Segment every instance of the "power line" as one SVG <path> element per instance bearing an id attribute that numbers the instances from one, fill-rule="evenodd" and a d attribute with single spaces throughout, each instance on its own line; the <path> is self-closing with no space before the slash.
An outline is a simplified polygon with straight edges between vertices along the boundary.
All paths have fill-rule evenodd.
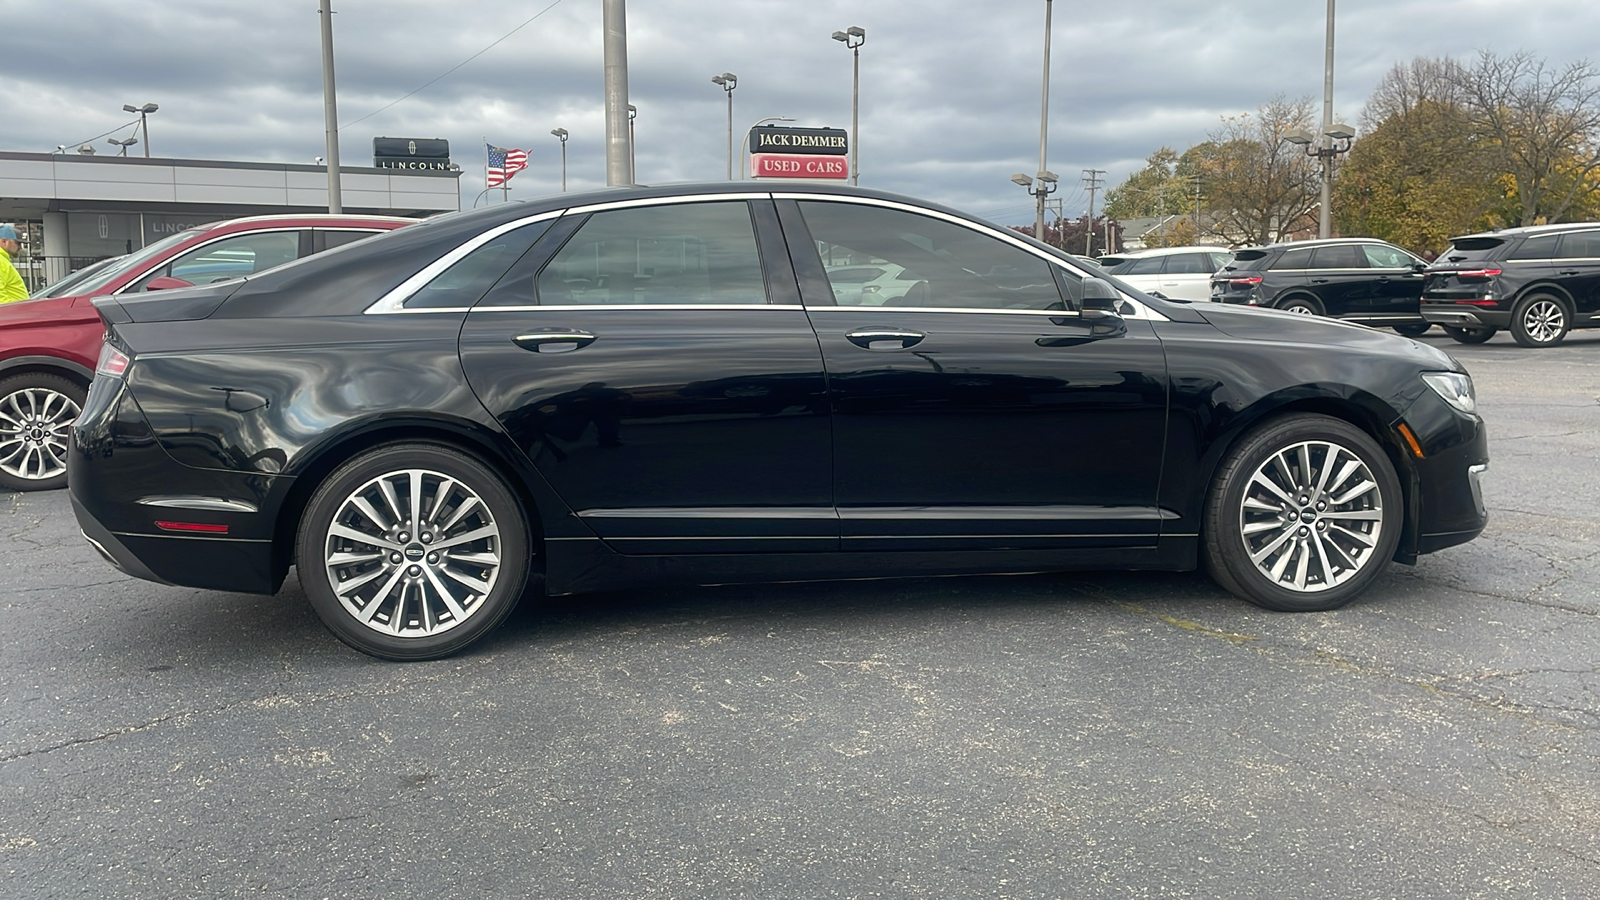
<path id="1" fill-rule="evenodd" d="M 100 138 L 108 136 L 119 131 L 123 128 L 132 125 L 137 126 L 139 122 L 138 118 L 126 123 L 115 127 L 103 133 L 82 141 L 76 142 L 76 144 L 64 144 L 58 145 L 58 150 L 74 146 L 80 146 L 91 143 Z"/>
<path id="2" fill-rule="evenodd" d="M 431 86 L 492 49 L 562 2 L 562 0 L 555 0 L 547 6 L 492 43 L 455 66 L 416 89 L 371 113 L 339 126 L 339 130 L 355 125 L 398 104 Z"/>

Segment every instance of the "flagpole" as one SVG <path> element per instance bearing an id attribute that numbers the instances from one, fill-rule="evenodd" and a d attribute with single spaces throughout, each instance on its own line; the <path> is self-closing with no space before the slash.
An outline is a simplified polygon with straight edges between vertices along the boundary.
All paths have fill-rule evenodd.
<path id="1" fill-rule="evenodd" d="M 489 159 L 489 145 L 485 134 L 483 141 L 485 148 L 485 164 L 484 168 L 485 194 L 490 189 L 487 181 L 488 177 Z"/>

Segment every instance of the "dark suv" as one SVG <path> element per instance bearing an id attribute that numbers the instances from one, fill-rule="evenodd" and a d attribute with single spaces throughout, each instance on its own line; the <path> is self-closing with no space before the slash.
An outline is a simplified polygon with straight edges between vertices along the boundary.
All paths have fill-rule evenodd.
<path id="1" fill-rule="evenodd" d="M 1517 343 L 1525 347 L 1549 347 L 1560 343 L 1571 329 L 1600 327 L 1600 222 L 1526 227 L 1453 238 L 1452 245 L 1427 271 L 1421 312 L 1428 321 L 1442 325 L 1451 337 L 1464 343 L 1482 343 L 1501 329 L 1508 329 Z"/>
<path id="2" fill-rule="evenodd" d="M 1388 326 L 1407 336 L 1421 335 L 1431 327 L 1418 311 L 1426 262 L 1398 247 L 1369 237 L 1285 242 L 1236 250 L 1233 259 L 1211 278 L 1211 301 L 1271 307 L 1304 314 L 1321 315 L 1375 326 Z"/>

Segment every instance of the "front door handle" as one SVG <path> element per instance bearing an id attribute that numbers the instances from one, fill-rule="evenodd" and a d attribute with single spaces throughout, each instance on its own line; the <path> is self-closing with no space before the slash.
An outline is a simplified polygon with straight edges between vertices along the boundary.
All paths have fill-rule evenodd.
<path id="1" fill-rule="evenodd" d="M 1561 270 L 1557 273 L 1560 275 L 1567 276 L 1575 276 L 1580 274 L 1580 270 Z"/>
<path id="2" fill-rule="evenodd" d="M 1325 284 L 1329 282 L 1329 279 L 1323 278 L 1314 278 L 1310 279 L 1311 283 L 1316 284 Z"/>
<path id="3" fill-rule="evenodd" d="M 854 344 L 867 350 L 897 350 L 909 348 L 922 341 L 927 335 L 915 331 L 892 329 L 866 329 L 848 333 L 844 336 Z"/>
<path id="4" fill-rule="evenodd" d="M 545 353 L 566 352 L 576 350 L 587 346 L 596 340 L 596 335 L 585 331 L 572 329 L 552 329 L 521 334 L 512 338 L 513 342 L 523 349 Z"/>

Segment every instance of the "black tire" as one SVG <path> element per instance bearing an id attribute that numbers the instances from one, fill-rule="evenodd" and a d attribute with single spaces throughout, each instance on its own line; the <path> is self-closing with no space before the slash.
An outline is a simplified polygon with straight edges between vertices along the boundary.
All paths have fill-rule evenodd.
<path id="1" fill-rule="evenodd" d="M 1365 432 L 1339 419 L 1314 414 L 1291 414 L 1263 424 L 1242 438 L 1220 465 L 1207 500 L 1204 525 L 1204 560 L 1211 577 L 1232 593 L 1265 608 L 1282 611 L 1318 611 L 1339 608 L 1354 599 L 1381 573 L 1396 551 L 1403 519 L 1403 496 L 1390 459 Z M 1261 473 L 1277 490 L 1276 494 L 1255 477 Z M 1290 462 L 1280 470 L 1274 460 L 1281 454 Z M 1297 451 L 1303 447 L 1308 451 L 1304 460 Z"/>
<path id="2" fill-rule="evenodd" d="M 529 529 L 523 507 L 501 477 L 483 463 L 459 450 L 432 443 L 406 442 L 379 446 L 344 463 L 324 480 L 309 501 L 297 531 L 296 558 L 300 581 L 316 614 L 336 637 L 366 654 L 397 661 L 434 659 L 456 653 L 500 626 L 522 594 L 529 568 Z M 482 582 L 485 590 L 475 593 L 467 581 Z"/>
<path id="3" fill-rule="evenodd" d="M 1467 327 L 1457 326 L 1440 326 L 1451 339 L 1463 344 L 1482 344 L 1491 339 L 1498 331 L 1496 327 L 1484 326 Z"/>
<path id="4" fill-rule="evenodd" d="M 16 374 L 0 381 L 0 488 L 16 491 L 42 491 L 64 488 L 67 482 L 68 429 L 80 412 L 86 396 L 86 389 L 64 376 L 41 372 Z"/>
<path id="5" fill-rule="evenodd" d="M 1286 298 L 1278 303 L 1276 308 L 1287 312 L 1319 316 L 1325 314 L 1321 305 L 1315 298 L 1302 295 L 1297 295 Z"/>
<path id="6" fill-rule="evenodd" d="M 1391 326 L 1395 332 L 1408 337 L 1418 337 L 1423 335 L 1432 329 L 1432 323 L 1426 322 L 1419 323 L 1408 323 Z"/>
<path id="7" fill-rule="evenodd" d="M 1520 299 L 1514 306 L 1509 329 L 1514 339 L 1520 346 L 1532 348 L 1552 347 L 1558 345 L 1571 330 L 1572 314 L 1565 301 L 1554 295 L 1546 293 L 1532 293 Z"/>

